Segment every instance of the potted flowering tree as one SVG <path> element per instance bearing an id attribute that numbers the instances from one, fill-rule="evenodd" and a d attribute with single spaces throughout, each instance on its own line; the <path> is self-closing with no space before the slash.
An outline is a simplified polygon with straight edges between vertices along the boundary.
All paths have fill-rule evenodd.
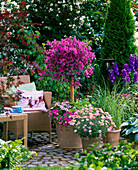
<path id="1" fill-rule="evenodd" d="M 76 110 L 74 114 L 73 114 L 68 117 L 72 119 L 71 120 L 69 123 L 74 128 L 74 132 L 78 134 L 82 139 L 82 143 L 84 151 L 91 144 L 97 142 L 101 143 L 102 139 L 102 137 L 105 137 L 107 131 L 114 130 L 116 126 L 112 119 L 112 118 L 108 112 L 102 112 L 104 111 L 100 108 L 95 108 L 91 105 L 86 105 L 79 110 Z"/>
<path id="2" fill-rule="evenodd" d="M 51 74 L 53 79 L 68 82 L 70 82 L 70 101 L 73 102 L 74 100 L 74 87 L 76 87 L 80 86 L 79 78 L 82 74 L 88 77 L 90 77 L 93 72 L 93 67 L 91 66 L 91 62 L 92 62 L 95 56 L 93 52 L 91 52 L 91 48 L 92 47 L 88 46 L 88 43 L 82 42 L 74 38 L 68 37 L 70 38 L 61 39 L 61 41 L 54 40 L 53 42 L 47 42 L 46 46 L 50 46 L 48 50 L 46 50 L 45 63 L 46 64 L 45 69 L 41 74 L 43 77 L 48 75 Z M 75 141 L 74 133 L 72 128 L 68 127 L 67 128 L 68 122 L 68 116 L 72 113 L 66 110 L 65 112 L 62 108 L 64 108 L 58 106 L 58 110 L 54 105 L 54 107 L 50 112 L 50 116 L 53 116 L 55 123 L 56 121 L 57 133 L 58 137 L 60 146 L 66 148 L 76 148 L 81 146 L 80 138 L 79 137 L 79 142 Z M 68 134 L 64 141 L 65 144 L 67 144 L 71 138 L 72 142 L 74 141 L 74 147 L 73 144 L 70 146 L 65 145 L 64 147 L 61 143 L 61 139 L 63 142 L 63 133 L 64 135 Z M 64 127 L 60 128 L 62 131 L 59 130 L 59 125 L 62 126 L 60 125 L 66 126 L 66 128 Z M 69 131 L 73 132 L 73 136 L 72 138 L 70 133 L 69 135 Z M 59 135 L 62 135 L 62 138 L 60 139 Z M 63 106 L 63 102 L 61 105 Z M 75 145 L 77 144 L 78 146 Z"/>
<path id="3" fill-rule="evenodd" d="M 69 38 L 62 39 L 61 41 L 54 40 L 53 42 L 47 42 L 46 45 L 50 47 L 48 48 L 50 49 L 46 50 L 45 62 L 46 64 L 45 69 L 41 74 L 42 76 L 46 76 L 50 74 L 52 74 L 52 78 L 56 80 L 62 80 L 60 81 L 70 82 L 70 101 L 74 101 L 74 87 L 76 87 L 80 86 L 79 77 L 82 73 L 83 74 L 87 77 L 89 77 L 92 75 L 93 71 L 93 67 L 91 66 L 91 62 L 92 62 L 95 56 L 96 55 L 92 52 L 90 51 L 92 50 L 90 46 L 87 45 L 89 44 L 82 41 L 82 42 L 74 38 L 69 37 Z"/>
<path id="4" fill-rule="evenodd" d="M 78 134 L 74 133 L 73 127 L 69 125 L 69 123 L 71 120 L 70 116 L 74 113 L 69 110 L 73 107 L 68 103 L 70 102 L 66 101 L 64 102 L 54 102 L 52 107 L 51 108 L 49 112 L 49 116 L 50 116 L 52 121 L 56 124 L 56 129 L 58 138 L 59 146 L 62 148 L 70 149 L 75 148 L 82 148 L 82 144 L 80 136 Z"/>

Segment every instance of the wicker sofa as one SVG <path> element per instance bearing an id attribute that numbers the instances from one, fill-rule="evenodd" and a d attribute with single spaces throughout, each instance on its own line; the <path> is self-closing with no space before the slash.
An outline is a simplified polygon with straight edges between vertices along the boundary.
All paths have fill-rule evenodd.
<path id="1" fill-rule="evenodd" d="M 40 111 L 29 111 L 25 112 L 28 114 L 28 132 L 39 131 L 48 131 L 49 133 L 49 138 L 51 142 L 51 124 L 50 117 L 48 117 L 48 112 Z M 8 125 L 8 130 L 13 133 L 16 136 L 16 140 L 17 139 L 19 135 L 23 134 L 23 121 L 17 121 L 15 122 L 9 122 Z M 21 75 L 19 76 L 13 76 L 15 85 L 18 81 L 25 83 L 24 84 L 30 83 L 30 76 L 28 75 Z M 51 100 L 52 92 L 43 92 L 43 98 L 45 102 L 47 110 L 48 109 L 51 107 Z M 7 77 L 0 77 L 0 81 L 6 82 Z"/>

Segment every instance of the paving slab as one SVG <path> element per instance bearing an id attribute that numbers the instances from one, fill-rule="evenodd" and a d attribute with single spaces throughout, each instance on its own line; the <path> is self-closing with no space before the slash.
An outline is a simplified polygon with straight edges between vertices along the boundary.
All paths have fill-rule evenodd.
<path id="1" fill-rule="evenodd" d="M 64 149 L 60 148 L 58 144 L 57 135 L 55 131 L 53 131 L 52 134 L 52 141 L 50 144 L 49 139 L 49 134 L 46 132 L 34 132 L 32 136 L 31 133 L 28 133 L 28 147 L 30 151 L 34 151 L 38 153 L 32 158 L 34 159 L 28 160 L 30 161 L 25 162 L 20 166 L 25 167 L 33 167 L 31 168 L 38 166 L 63 166 L 78 165 L 77 160 L 76 162 L 77 158 L 74 155 L 77 153 L 82 153 L 82 149 Z M 15 140 L 15 136 L 11 133 L 9 133 L 9 140 Z M 23 136 L 24 135 L 20 135 L 19 138 L 22 138 Z M 2 138 L 2 133 L 0 133 L 1 134 L 0 138 Z"/>

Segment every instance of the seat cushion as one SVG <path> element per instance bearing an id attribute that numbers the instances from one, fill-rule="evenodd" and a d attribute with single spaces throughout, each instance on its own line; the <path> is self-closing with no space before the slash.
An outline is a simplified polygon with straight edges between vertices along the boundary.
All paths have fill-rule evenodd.
<path id="1" fill-rule="evenodd" d="M 22 107 L 23 110 L 26 111 L 36 110 L 47 111 L 46 106 L 45 108 L 45 103 L 43 99 L 43 91 L 29 91 L 21 90 L 17 90 L 17 92 L 19 96 L 20 100 L 19 98 L 19 101 L 17 101 L 17 105 Z"/>

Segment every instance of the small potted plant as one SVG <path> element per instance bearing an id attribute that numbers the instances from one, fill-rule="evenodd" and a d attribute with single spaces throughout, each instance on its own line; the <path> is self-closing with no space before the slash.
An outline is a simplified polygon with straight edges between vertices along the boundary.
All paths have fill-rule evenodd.
<path id="1" fill-rule="evenodd" d="M 66 101 L 64 102 L 54 102 L 52 107 L 51 108 L 49 112 L 49 116 L 50 116 L 52 121 L 56 124 L 56 128 L 57 134 L 59 145 L 62 148 L 70 149 L 77 148 L 82 148 L 82 144 L 81 139 L 76 133 L 74 133 L 73 127 L 69 125 L 69 123 L 71 120 L 70 116 L 74 113 L 69 110 L 73 107 L 68 103 L 70 102 Z"/>
<path id="2" fill-rule="evenodd" d="M 104 111 L 100 108 L 95 108 L 90 104 L 85 106 L 81 108 L 83 109 L 77 110 L 73 114 L 68 117 L 72 119 L 71 120 L 69 123 L 72 127 L 73 125 L 74 132 L 78 134 L 82 139 L 82 141 L 83 149 L 87 149 L 88 146 L 93 143 L 98 142 L 102 142 L 102 137 L 105 137 L 106 132 L 112 130 L 114 130 L 116 126 L 112 119 L 112 118 L 108 112 L 102 112 Z"/>
<path id="3" fill-rule="evenodd" d="M 120 127 L 124 119 L 125 119 L 129 116 L 130 110 L 127 109 L 130 108 L 132 109 L 132 107 L 130 107 L 130 104 L 132 101 L 129 94 L 125 94 L 123 93 L 125 89 L 121 89 L 123 90 L 119 91 L 119 84 L 113 86 L 113 90 L 112 91 L 106 87 L 104 88 L 100 87 L 100 86 L 96 88 L 94 93 L 93 94 L 92 99 L 94 102 L 94 107 L 101 108 L 102 108 L 102 110 L 107 112 L 111 114 L 112 119 L 116 126 L 115 130 L 109 131 L 106 133 L 106 137 L 104 140 L 105 143 L 113 143 L 112 146 L 113 147 L 117 146 L 117 144 L 119 141 L 121 128 Z"/>

